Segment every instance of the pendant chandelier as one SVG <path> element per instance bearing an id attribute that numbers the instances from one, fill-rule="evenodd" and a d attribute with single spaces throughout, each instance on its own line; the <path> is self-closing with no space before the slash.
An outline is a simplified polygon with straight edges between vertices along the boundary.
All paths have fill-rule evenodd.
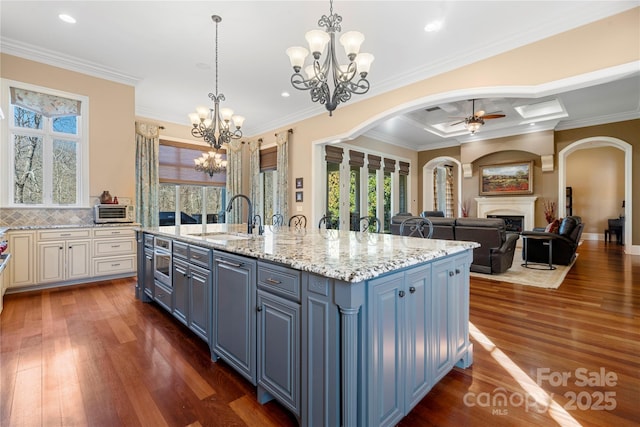
<path id="1" fill-rule="evenodd" d="M 318 22 L 319 27 L 325 27 L 325 30 L 314 30 L 307 32 L 305 36 L 313 57 L 312 63 L 304 68 L 306 79 L 300 72 L 310 51 L 303 47 L 291 47 L 286 51 L 295 73 L 291 76 L 291 83 L 298 90 L 310 90 L 312 101 L 324 104 L 330 116 L 339 104 L 348 101 L 353 94 L 365 94 L 370 89 L 370 84 L 366 78 L 375 57 L 368 53 L 359 53 L 360 47 L 364 39 L 364 35 L 356 31 L 350 31 L 343 34 L 340 38 L 340 42 L 344 48 L 348 60 L 347 64 L 339 64 L 336 52 L 335 37 L 341 30 L 342 16 L 333 13 L 333 1 L 330 0 L 330 16 L 323 15 Z M 332 83 L 333 90 L 331 90 L 330 83 Z"/>
<path id="2" fill-rule="evenodd" d="M 215 93 L 209 93 L 208 96 L 214 103 L 213 108 L 202 107 L 198 107 L 195 113 L 188 114 L 193 127 L 191 131 L 192 136 L 199 138 L 203 138 L 211 147 L 217 150 L 221 148 L 223 144 L 229 143 L 233 139 L 238 139 L 242 137 L 241 128 L 245 119 L 244 117 L 233 114 L 233 110 L 226 108 L 220 108 L 220 102 L 225 100 L 224 94 L 218 92 L 218 25 L 221 21 L 221 17 L 217 15 L 212 15 L 212 20 L 216 23 L 215 38 Z"/>
<path id="3" fill-rule="evenodd" d="M 222 155 L 216 151 L 209 151 L 208 153 L 204 153 L 198 158 L 194 159 L 195 167 L 196 171 L 208 173 L 211 178 L 214 174 L 226 172 L 227 161 L 222 159 Z"/>

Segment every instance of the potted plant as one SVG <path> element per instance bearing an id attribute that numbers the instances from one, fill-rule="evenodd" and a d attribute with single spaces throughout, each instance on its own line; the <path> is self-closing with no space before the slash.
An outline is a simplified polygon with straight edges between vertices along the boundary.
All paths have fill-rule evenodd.
<path id="1" fill-rule="evenodd" d="M 551 223 L 556 219 L 556 202 L 554 201 L 546 201 L 543 203 L 544 209 L 544 213 L 546 221 L 550 224 Z"/>

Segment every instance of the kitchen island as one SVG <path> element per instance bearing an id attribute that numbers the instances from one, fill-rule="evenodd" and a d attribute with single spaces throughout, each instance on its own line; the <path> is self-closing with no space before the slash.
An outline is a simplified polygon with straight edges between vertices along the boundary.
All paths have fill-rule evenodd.
<path id="1" fill-rule="evenodd" d="M 472 362 L 472 347 L 468 335 L 469 291 L 469 266 L 477 243 L 435 240 L 370 233 L 278 227 L 267 227 L 263 236 L 241 233 L 247 225 L 215 225 L 187 225 L 139 229 L 138 241 L 139 271 L 137 296 L 144 301 L 155 301 L 209 344 L 212 360 L 223 359 L 258 388 L 258 399 L 263 403 L 274 398 L 294 413 L 302 426 L 363 426 L 396 425 L 453 366 L 469 367 Z"/>

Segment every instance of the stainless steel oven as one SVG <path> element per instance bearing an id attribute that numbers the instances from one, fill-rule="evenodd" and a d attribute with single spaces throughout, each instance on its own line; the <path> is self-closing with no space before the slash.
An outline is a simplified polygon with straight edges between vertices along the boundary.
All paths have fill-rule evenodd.
<path id="1" fill-rule="evenodd" d="M 166 287 L 172 288 L 172 279 L 171 275 L 172 265 L 171 267 L 172 255 L 171 240 L 163 237 L 155 236 L 154 243 L 154 279 Z"/>

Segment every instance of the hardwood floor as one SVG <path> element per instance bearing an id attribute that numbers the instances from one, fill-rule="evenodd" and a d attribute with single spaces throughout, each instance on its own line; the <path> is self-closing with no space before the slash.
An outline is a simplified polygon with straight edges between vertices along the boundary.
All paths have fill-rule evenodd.
<path id="1" fill-rule="evenodd" d="M 134 300 L 134 279 L 130 279 L 5 296 L 4 310 L 0 318 L 0 426 L 296 426 L 295 418 L 275 402 L 258 405 L 254 388 L 224 363 L 211 363 L 207 346 L 156 305 Z M 470 314 L 474 357 L 474 366 L 465 370 L 456 368 L 445 377 L 399 425 L 404 426 L 511 426 L 532 425 L 635 426 L 640 424 L 640 257 L 624 255 L 619 245 L 588 241 L 581 246 L 579 258 L 559 289 L 553 290 L 508 284 L 472 277 Z M 584 378 L 607 380 L 605 385 L 584 385 Z M 571 375 L 562 383 L 562 373 Z"/>

